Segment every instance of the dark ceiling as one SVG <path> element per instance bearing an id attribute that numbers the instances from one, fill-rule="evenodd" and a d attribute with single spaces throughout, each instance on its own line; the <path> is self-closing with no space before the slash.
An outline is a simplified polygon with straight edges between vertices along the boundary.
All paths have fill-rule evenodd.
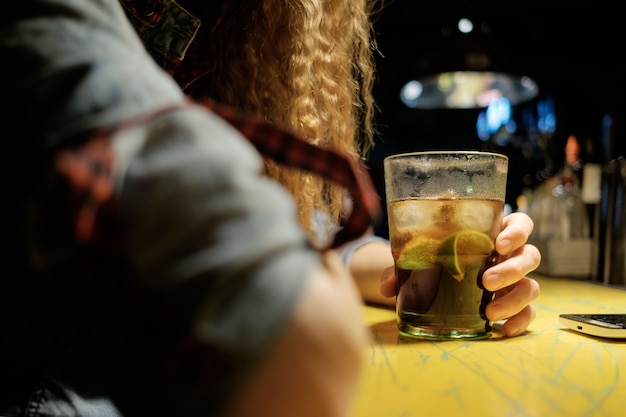
<path id="1" fill-rule="evenodd" d="M 622 60 L 620 43 L 625 39 L 623 32 L 623 13 L 618 8 L 620 2 L 603 0 L 587 1 L 556 1 L 552 0 L 536 1 L 506 0 L 453 0 L 436 2 L 415 0 L 388 0 L 377 24 L 379 46 L 386 59 L 380 69 L 398 65 L 409 59 L 419 60 L 423 56 L 437 49 L 445 39 L 441 29 L 447 27 L 452 31 L 459 18 L 469 16 L 477 25 L 485 23 L 491 28 L 489 36 L 510 50 L 516 66 L 545 83 L 560 83 L 573 82 L 579 77 L 585 79 L 594 78 L 606 71 L 610 72 L 609 76 L 615 76 L 618 62 Z M 589 92 L 603 94 L 602 82 Z"/>
<path id="2" fill-rule="evenodd" d="M 593 1 L 450 0 L 446 1 L 388 0 L 376 24 L 378 44 L 381 54 L 377 59 L 378 79 L 375 92 L 380 109 L 381 134 L 387 133 L 389 143 L 401 136 L 406 140 L 417 139 L 416 147 L 455 146 L 461 138 L 474 136 L 476 112 L 463 110 L 424 111 L 407 109 L 399 102 L 398 89 L 412 77 L 426 58 L 443 47 L 449 38 L 441 33 L 454 33 L 456 23 L 460 17 L 470 17 L 477 26 L 490 28 L 486 36 L 507 50 L 509 57 L 505 63 L 510 71 L 531 76 L 539 83 L 541 97 L 551 96 L 555 99 L 559 118 L 557 123 L 565 135 L 567 131 L 599 130 L 603 115 L 610 112 L 616 119 L 624 116 L 626 86 L 622 71 L 623 52 L 622 13 L 618 8 L 620 1 L 597 0 Z"/>

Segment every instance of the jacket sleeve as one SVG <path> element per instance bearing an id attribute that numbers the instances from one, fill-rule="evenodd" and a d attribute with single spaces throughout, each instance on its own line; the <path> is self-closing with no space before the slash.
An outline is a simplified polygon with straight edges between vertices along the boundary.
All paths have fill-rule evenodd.
<path id="1" fill-rule="evenodd" d="M 143 413 L 148 399 L 161 411 L 168 406 L 173 413 L 181 411 L 181 403 L 188 407 L 185 416 L 201 410 L 217 411 L 231 401 L 267 356 L 282 333 L 308 276 L 321 262 L 320 253 L 312 248 L 298 223 L 294 204 L 286 191 L 264 175 L 262 161 L 252 146 L 219 118 L 198 107 L 169 111 L 143 125 L 116 133 L 114 145 L 118 159 L 116 189 L 122 223 L 128 226 L 125 234 L 135 289 L 139 288 L 140 298 L 137 305 L 145 306 L 136 319 L 151 326 L 124 326 L 128 317 L 122 316 L 98 346 L 107 346 L 103 354 L 117 353 L 107 368 L 115 387 L 127 387 L 116 397 L 123 410 L 138 404 Z M 150 351 L 137 356 L 125 354 L 130 334 L 136 338 L 135 347 L 150 346 Z"/>
<path id="2" fill-rule="evenodd" d="M 296 220 L 295 207 L 287 192 L 263 175 L 261 157 L 241 135 L 209 111 L 189 104 L 175 83 L 147 55 L 121 10 L 117 0 L 9 0 L 0 19 L 0 53 L 16 65 L 0 65 L 0 117 L 10 133 L 7 143 L 15 164 L 35 163 L 31 156 L 53 154 L 88 141 L 96 131 L 109 138 L 114 157 L 113 191 L 126 252 L 124 269 L 111 276 L 125 283 L 105 296 L 91 289 L 88 293 L 96 302 L 84 311 L 74 311 L 76 323 L 91 323 L 70 337 L 81 348 L 86 345 L 101 374 L 87 375 L 105 387 L 122 411 L 131 410 L 131 415 L 217 415 L 269 352 L 282 331 L 307 277 L 320 262 L 320 253 L 312 248 Z M 91 257 L 78 258 L 83 276 L 72 290 L 80 297 L 89 277 L 117 265 L 93 263 Z M 73 381 L 60 381 L 79 395 L 87 389 Z M 46 235 L 46 242 L 55 242 L 55 236 Z M 73 331 L 80 326 L 63 325 Z"/>
<path id="3" fill-rule="evenodd" d="M 3 98 L 0 102 L 0 116 L 10 131 L 24 140 L 6 144 L 10 147 L 20 146 L 30 152 L 35 152 L 58 145 L 61 141 L 90 129 L 106 126 L 115 126 L 123 120 L 183 102 L 184 97 L 176 83 L 159 68 L 149 56 L 128 21 L 117 0 L 8 0 L 0 16 L 0 51 L 8 64 L 0 66 L 0 89 Z"/>

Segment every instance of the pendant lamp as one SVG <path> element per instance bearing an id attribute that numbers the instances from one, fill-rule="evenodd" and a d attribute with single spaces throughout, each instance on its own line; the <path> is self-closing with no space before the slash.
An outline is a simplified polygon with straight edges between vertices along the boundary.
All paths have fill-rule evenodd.
<path id="1" fill-rule="evenodd" d="M 521 73 L 512 52 L 501 46 L 487 34 L 467 29 L 473 27 L 468 19 L 461 19 L 458 24 L 459 32 L 448 38 L 433 54 L 418 58 L 414 67 L 415 77 L 404 84 L 399 95 L 406 106 L 417 109 L 476 108 L 486 108 L 493 100 L 506 98 L 512 106 L 535 98 L 539 92 L 538 84 L 530 77 Z"/>

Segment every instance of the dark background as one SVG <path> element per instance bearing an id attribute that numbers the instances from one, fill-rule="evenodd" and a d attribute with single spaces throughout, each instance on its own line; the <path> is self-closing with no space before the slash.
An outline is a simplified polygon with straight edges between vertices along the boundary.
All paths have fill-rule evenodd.
<path id="1" fill-rule="evenodd" d="M 622 66 L 624 45 L 623 14 L 618 10 L 619 2 L 602 0 L 590 1 L 453 0 L 449 1 L 388 0 L 375 25 L 380 53 L 377 57 L 377 80 L 374 91 L 379 108 L 377 119 L 377 142 L 368 160 L 376 187 L 384 199 L 382 161 L 386 155 L 401 152 L 437 149 L 477 149 L 497 151 L 509 155 L 511 164 L 507 202 L 515 208 L 515 198 L 526 188 L 532 189 L 563 166 L 565 141 L 573 133 L 581 142 L 581 162 L 604 162 L 624 153 L 624 119 L 626 115 L 626 86 Z M 469 17 L 481 33 L 508 55 L 497 62 L 507 71 L 530 76 L 538 83 L 540 91 L 538 98 L 511 108 L 518 129 L 504 140 L 494 137 L 487 141 L 479 140 L 475 122 L 481 109 L 418 110 L 405 107 L 398 97 L 402 85 L 416 76 L 430 56 L 446 48 L 450 39 L 456 36 L 456 23 L 462 17 Z M 556 126 L 555 131 L 541 133 L 533 128 L 532 121 L 538 105 L 547 99 L 554 103 Z M 386 218 L 377 227 L 377 234 L 386 235 Z"/>

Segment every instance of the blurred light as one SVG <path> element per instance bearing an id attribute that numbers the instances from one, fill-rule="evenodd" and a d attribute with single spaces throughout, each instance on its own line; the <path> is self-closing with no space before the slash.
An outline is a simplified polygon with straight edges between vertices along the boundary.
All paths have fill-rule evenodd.
<path id="1" fill-rule="evenodd" d="M 495 134 L 504 129 L 503 135 L 495 140 L 501 143 L 508 141 L 508 135 L 516 132 L 516 124 L 511 118 L 511 105 L 508 99 L 503 97 L 499 97 L 494 99 L 490 102 L 485 110 L 480 112 L 477 119 L 476 128 L 479 139 L 483 141 L 487 141 Z"/>
<path id="2" fill-rule="evenodd" d="M 422 84 L 419 81 L 413 80 L 405 84 L 401 90 L 400 97 L 401 101 L 408 107 L 413 108 L 417 106 L 417 102 L 423 90 Z"/>
<path id="3" fill-rule="evenodd" d="M 419 81 L 411 80 L 401 89 L 401 97 L 404 104 L 411 108 L 422 108 L 426 109 L 441 108 L 485 108 L 496 99 L 505 98 L 511 106 L 534 98 L 538 93 L 538 87 L 533 80 L 527 77 L 518 77 L 496 72 L 466 71 L 455 71 L 453 72 L 445 72 L 435 76 L 425 77 Z"/>
<path id="4" fill-rule="evenodd" d="M 520 66 L 514 59 L 516 51 L 511 51 L 510 46 L 489 35 L 491 29 L 487 23 L 481 23 L 479 32 L 470 19 L 464 18 L 457 21 L 458 30 L 446 37 L 445 42 L 431 54 L 417 57 L 413 69 L 414 77 L 404 89 L 412 91 L 412 96 L 403 98 L 403 103 L 409 107 L 418 109 L 475 108 L 486 108 L 491 102 L 500 98 L 506 98 L 513 106 L 535 98 L 539 92 L 538 85 L 529 77 L 515 72 Z M 411 86 L 416 80 L 422 84 L 417 95 Z"/>
<path id="5" fill-rule="evenodd" d="M 504 126 L 507 132 L 511 134 L 512 134 L 516 133 L 517 129 L 517 123 L 512 119 L 511 119 L 507 122 L 506 122 Z"/>
<path id="6" fill-rule="evenodd" d="M 486 110 L 486 115 L 487 127 L 489 132 L 494 133 L 500 129 L 500 127 L 504 125 L 509 122 L 511 114 L 511 109 L 510 102 L 505 98 L 500 98 L 494 100 L 490 102 Z"/>
<path id="7" fill-rule="evenodd" d="M 540 133 L 553 133 L 556 129 L 556 119 L 554 107 L 554 102 L 552 98 L 548 97 L 547 99 L 541 100 L 537 103 L 537 128 Z"/>
<path id="8" fill-rule="evenodd" d="M 480 140 L 484 142 L 488 141 L 490 139 L 491 135 L 487 126 L 487 121 L 486 112 L 483 111 L 478 115 L 476 125 L 477 134 Z"/>
<path id="9" fill-rule="evenodd" d="M 466 18 L 461 18 L 458 22 L 457 26 L 460 32 L 466 34 L 472 32 L 473 28 L 473 24 L 472 21 Z"/>

